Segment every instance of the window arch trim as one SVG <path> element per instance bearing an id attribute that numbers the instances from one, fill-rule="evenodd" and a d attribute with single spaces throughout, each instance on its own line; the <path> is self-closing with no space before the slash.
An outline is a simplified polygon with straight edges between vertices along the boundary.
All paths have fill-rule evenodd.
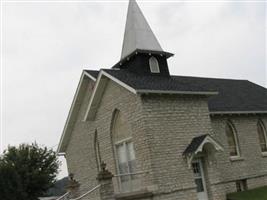
<path id="1" fill-rule="evenodd" d="M 229 127 L 233 136 L 234 141 L 235 145 L 236 155 L 231 155 L 231 151 L 229 148 L 230 158 L 236 158 L 241 156 L 240 150 L 239 141 L 236 128 L 235 127 L 232 121 L 231 120 L 227 120 L 226 125 L 227 126 Z M 228 141 L 227 141 L 228 143 L 228 147 L 230 147 L 230 145 Z M 226 132 L 227 140 L 228 140 L 228 136 Z"/>
<path id="2" fill-rule="evenodd" d="M 123 136 L 126 136 L 121 138 L 117 136 L 116 135 L 116 131 L 121 130 L 116 127 L 118 122 L 117 120 L 121 120 L 120 118 L 124 119 L 122 114 L 120 110 L 116 109 L 113 112 L 110 129 L 111 131 L 111 138 L 113 154 L 115 163 L 116 171 L 118 177 L 118 185 L 120 190 L 123 191 L 127 191 L 132 189 L 132 184 L 134 184 L 137 180 L 135 176 L 129 174 L 132 174 L 130 173 L 135 173 L 136 169 L 136 160 L 134 147 L 131 130 L 128 130 L 130 134 L 126 134 Z M 119 126 L 121 122 L 122 121 L 119 121 Z M 125 174 L 128 174 L 128 175 L 125 176 Z"/>
<path id="3" fill-rule="evenodd" d="M 257 130 L 260 144 L 261 148 L 261 152 L 266 154 L 267 152 L 267 133 L 266 128 L 262 120 L 260 118 L 257 123 Z M 262 131 L 264 142 L 265 143 L 261 143 L 260 139 L 260 135 L 261 133 L 259 131 L 259 127 Z M 262 147 L 262 145 L 265 145 L 265 147 Z"/>

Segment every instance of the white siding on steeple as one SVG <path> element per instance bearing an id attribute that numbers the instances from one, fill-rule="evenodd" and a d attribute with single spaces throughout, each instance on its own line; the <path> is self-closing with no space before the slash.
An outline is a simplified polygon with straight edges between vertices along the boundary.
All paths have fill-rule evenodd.
<path id="1" fill-rule="evenodd" d="M 158 51 L 163 51 L 157 39 L 151 29 L 143 14 L 135 0 L 130 0 L 129 3 L 128 11 L 125 30 L 121 58 L 122 59 L 124 58 L 133 52 L 137 49 L 145 50 Z"/>

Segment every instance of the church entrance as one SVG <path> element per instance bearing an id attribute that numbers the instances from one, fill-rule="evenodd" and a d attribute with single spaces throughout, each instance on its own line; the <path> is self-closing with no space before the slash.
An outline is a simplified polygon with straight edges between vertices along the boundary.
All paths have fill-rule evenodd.
<path id="1" fill-rule="evenodd" d="M 205 182 L 205 177 L 203 167 L 203 161 L 200 159 L 196 159 L 192 161 L 192 167 L 194 176 L 194 180 L 196 184 L 197 188 L 197 194 L 198 200 L 208 200 L 207 190 Z"/>

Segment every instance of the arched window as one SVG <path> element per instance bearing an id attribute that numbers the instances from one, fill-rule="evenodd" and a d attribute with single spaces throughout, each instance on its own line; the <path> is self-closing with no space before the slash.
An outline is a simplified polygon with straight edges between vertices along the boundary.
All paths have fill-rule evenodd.
<path id="1" fill-rule="evenodd" d="M 267 138 L 266 131 L 265 127 L 262 121 L 260 119 L 257 124 L 257 128 L 259 139 L 261 150 L 263 152 L 267 152 L 267 144 L 266 142 Z"/>
<path id="2" fill-rule="evenodd" d="M 99 172 L 100 170 L 101 159 L 100 150 L 98 136 L 97 130 L 95 130 L 94 139 L 94 147 L 96 162 L 97 168 Z"/>
<path id="3" fill-rule="evenodd" d="M 135 176 L 133 175 L 136 171 L 136 161 L 134 147 L 132 139 L 131 131 L 129 125 L 127 121 L 119 111 L 115 111 L 113 123 L 112 138 L 113 139 L 114 149 L 117 167 L 117 172 L 119 176 L 120 188 L 121 190 L 126 191 L 132 190 L 135 184 Z"/>
<path id="4" fill-rule="evenodd" d="M 226 124 L 226 134 L 229 147 L 230 156 L 240 156 L 240 153 L 238 144 L 238 140 L 237 133 L 235 129 L 233 124 L 229 121 Z"/>
<path id="5" fill-rule="evenodd" d="M 153 55 L 151 58 L 150 56 L 149 63 L 150 67 L 150 71 L 153 73 L 160 73 L 159 65 L 157 60 Z"/>

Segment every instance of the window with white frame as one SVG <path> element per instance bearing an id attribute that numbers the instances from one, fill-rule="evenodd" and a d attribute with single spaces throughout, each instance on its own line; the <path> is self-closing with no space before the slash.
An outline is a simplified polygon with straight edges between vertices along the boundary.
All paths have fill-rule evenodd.
<path id="1" fill-rule="evenodd" d="M 149 62 L 150 70 L 152 73 L 160 73 L 159 64 L 157 59 L 153 56 L 149 58 Z"/>
<path id="2" fill-rule="evenodd" d="M 266 130 L 264 125 L 262 121 L 260 119 L 257 124 L 257 129 L 260 145 L 262 153 L 263 152 L 267 152 L 267 145 L 266 141 L 267 139 Z"/>
<path id="3" fill-rule="evenodd" d="M 133 142 L 130 140 L 126 140 L 116 144 L 115 143 L 117 156 L 118 162 L 118 170 L 120 175 L 122 175 L 121 177 L 121 181 L 122 183 L 130 181 L 130 179 L 134 179 L 134 176 L 132 175 L 136 170 L 136 163 L 135 154 L 133 146 Z"/>
<path id="4" fill-rule="evenodd" d="M 227 121 L 225 130 L 226 132 L 227 140 L 229 148 L 229 153 L 231 157 L 235 157 L 240 156 L 240 152 L 239 147 L 237 134 L 236 130 L 233 124 L 229 121 Z"/>
<path id="5" fill-rule="evenodd" d="M 136 185 L 137 182 L 135 181 L 136 177 L 135 178 L 136 166 L 136 160 L 133 141 L 132 140 L 131 131 L 127 122 L 120 112 L 116 111 L 114 115 L 113 128 L 113 137 L 114 149 L 117 167 L 117 175 L 119 178 L 119 184 L 120 190 L 125 191 L 130 191 L 135 189 Z"/>

